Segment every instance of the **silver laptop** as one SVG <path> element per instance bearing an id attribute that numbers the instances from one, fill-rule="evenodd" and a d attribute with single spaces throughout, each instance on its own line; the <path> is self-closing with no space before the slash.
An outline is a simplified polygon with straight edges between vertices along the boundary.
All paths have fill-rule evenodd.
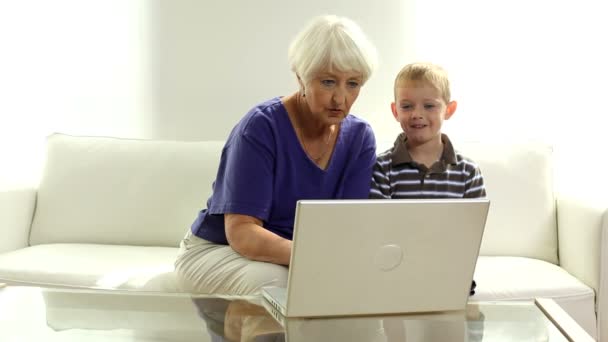
<path id="1" fill-rule="evenodd" d="M 489 208 L 489 199 L 422 199 L 410 200 L 299 200 L 296 207 L 293 242 L 287 288 L 269 287 L 263 288 L 263 297 L 285 317 L 318 317 L 464 310 L 468 297 Z"/>

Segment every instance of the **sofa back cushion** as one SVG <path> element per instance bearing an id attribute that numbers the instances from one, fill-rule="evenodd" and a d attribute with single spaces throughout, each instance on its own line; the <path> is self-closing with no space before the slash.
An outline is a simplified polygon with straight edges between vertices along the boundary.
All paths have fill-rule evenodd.
<path id="1" fill-rule="evenodd" d="M 78 137 L 56 134 L 48 137 L 46 166 L 38 192 L 37 203 L 30 238 L 30 244 L 65 242 L 164 246 L 176 246 L 195 218 L 198 211 L 206 206 L 216 174 L 223 142 L 217 141 L 191 142 L 137 140 L 97 137 Z M 481 248 L 481 255 L 505 255 L 530 257 L 557 263 L 557 243 L 556 210 L 553 188 L 552 149 L 542 144 L 499 144 L 455 142 L 456 148 L 479 164 L 484 177 L 491 206 Z M 383 151 L 387 146 L 379 144 L 379 150 Z"/>
<path id="2" fill-rule="evenodd" d="M 558 264 L 557 244 L 556 202 L 553 190 L 553 152 L 550 146 L 540 143 L 527 142 L 523 143 L 490 143 L 453 141 L 457 150 L 477 163 L 483 174 L 488 197 L 491 201 L 490 209 L 482 242 L 480 254 L 488 256 L 519 256 L 535 258 Z M 386 140 L 378 140 L 378 152 L 385 152 L 394 142 Z"/>
<path id="3" fill-rule="evenodd" d="M 215 141 L 195 142 L 153 141 L 98 137 L 78 137 L 59 134 L 53 134 L 47 140 L 47 159 L 37 196 L 37 203 L 30 236 L 30 244 L 61 243 L 94 243 L 176 247 L 194 220 L 199 210 L 205 207 L 216 174 L 223 142 Z"/>
<path id="4" fill-rule="evenodd" d="M 557 247 L 556 203 L 553 188 L 554 173 L 551 147 L 538 143 L 503 144 L 499 143 L 458 143 L 456 148 L 479 165 L 484 178 L 488 198 L 491 200 L 490 210 L 482 243 L 480 255 L 502 255 L 531 257 L 554 263 L 558 262 Z"/>

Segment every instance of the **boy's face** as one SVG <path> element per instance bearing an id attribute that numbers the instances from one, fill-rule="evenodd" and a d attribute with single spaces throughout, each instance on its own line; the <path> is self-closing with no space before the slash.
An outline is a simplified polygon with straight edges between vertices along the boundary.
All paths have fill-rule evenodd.
<path id="1" fill-rule="evenodd" d="M 456 102 L 452 101 L 446 104 L 438 90 L 431 86 L 423 82 L 408 82 L 398 85 L 395 89 L 395 101 L 390 105 L 395 118 L 400 124 L 407 137 L 409 145 L 418 146 L 428 143 L 441 143 L 441 128 L 443 121 L 449 119 L 455 111 L 456 107 Z"/>

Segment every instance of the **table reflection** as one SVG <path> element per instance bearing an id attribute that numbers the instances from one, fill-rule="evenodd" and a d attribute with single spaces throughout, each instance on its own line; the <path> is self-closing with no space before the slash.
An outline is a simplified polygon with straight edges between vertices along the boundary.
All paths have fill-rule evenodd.
<path id="1" fill-rule="evenodd" d="M 194 298 L 193 300 L 199 311 L 200 316 L 205 320 L 208 331 L 213 341 L 287 341 L 291 342 L 308 341 L 322 341 L 387 342 L 406 341 L 410 342 L 437 341 L 448 342 L 479 341 L 483 340 L 483 315 L 475 305 L 470 305 L 466 312 L 456 312 L 429 314 L 358 317 L 317 318 L 309 319 L 286 319 L 269 305 L 264 305 L 263 300 L 255 299 L 251 300 L 214 298 Z"/>

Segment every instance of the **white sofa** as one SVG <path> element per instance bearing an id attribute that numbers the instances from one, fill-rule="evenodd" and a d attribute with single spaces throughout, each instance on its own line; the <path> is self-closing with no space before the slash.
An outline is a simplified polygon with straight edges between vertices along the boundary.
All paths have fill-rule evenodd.
<path id="1" fill-rule="evenodd" d="M 113 288 L 173 292 L 178 291 L 172 271 L 179 242 L 210 194 L 223 143 L 218 141 L 190 142 L 133 140 L 101 137 L 78 137 L 56 134 L 48 138 L 45 168 L 38 187 L 0 189 L 0 282 L 35 284 L 40 283 L 67 286 Z M 494 145 L 469 143 L 460 145 L 460 150 L 480 164 L 492 203 L 475 275 L 478 287 L 473 300 L 515 300 L 552 297 L 593 336 L 608 336 L 608 325 L 601 313 L 607 310 L 605 271 L 602 263 L 606 249 L 605 231 L 608 227 L 608 217 L 604 207 L 566 198 L 557 198 L 553 190 L 552 149 L 539 145 Z"/>

